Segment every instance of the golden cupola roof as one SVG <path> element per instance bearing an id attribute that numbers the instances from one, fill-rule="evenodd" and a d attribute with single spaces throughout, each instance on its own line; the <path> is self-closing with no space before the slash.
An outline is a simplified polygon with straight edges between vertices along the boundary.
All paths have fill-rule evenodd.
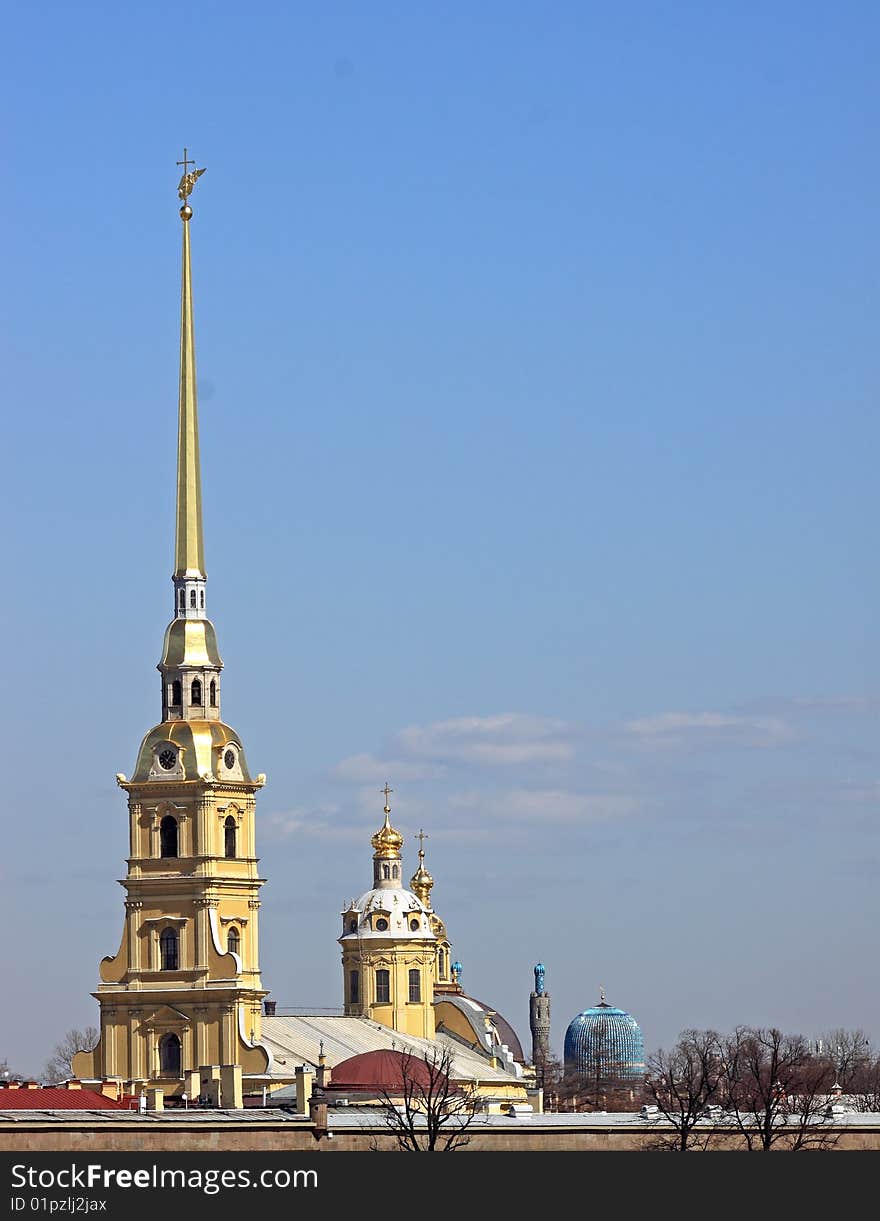
<path id="1" fill-rule="evenodd" d="M 427 909 L 431 909 L 430 892 L 434 884 L 434 879 L 424 866 L 425 851 L 421 848 L 418 853 L 419 865 L 411 880 L 411 888 Z"/>
<path id="2" fill-rule="evenodd" d="M 411 887 L 422 903 L 431 911 L 430 892 L 434 884 L 434 879 L 424 865 L 425 854 L 424 849 L 424 840 L 429 837 L 421 828 L 417 836 L 420 843 L 418 858 L 419 862 L 418 867 L 411 880 Z"/>
<path id="3" fill-rule="evenodd" d="M 403 835 L 390 825 L 390 808 L 387 804 L 384 808 L 385 819 L 383 825 L 371 838 L 371 843 L 374 850 L 374 858 L 379 859 L 399 859 L 404 839 Z"/>

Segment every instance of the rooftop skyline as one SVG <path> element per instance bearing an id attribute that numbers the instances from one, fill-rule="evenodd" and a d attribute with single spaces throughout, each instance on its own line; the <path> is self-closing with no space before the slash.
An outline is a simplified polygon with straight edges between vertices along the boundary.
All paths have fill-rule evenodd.
<path id="1" fill-rule="evenodd" d="M 649 1051 L 688 1027 L 772 1024 L 810 1036 L 843 1024 L 879 1037 L 876 954 L 878 841 L 876 478 L 877 87 L 873 67 L 880 18 L 869 4 L 740 6 L 731 14 L 647 5 L 627 15 L 592 5 L 483 6 L 478 15 L 345 5 L 267 8 L 259 22 L 224 4 L 190 9 L 144 13 L 96 10 L 12 14 L 6 99 L 11 177 L 3 202 L 7 238 L 5 516 L 7 696 L 1 711 L 8 794 L 0 878 L 10 977 L 23 984 L 26 1003 L 0 1009 L 0 1057 L 35 1072 L 68 1027 L 94 1023 L 98 960 L 118 949 L 127 815 L 113 775 L 131 772 L 141 737 L 159 718 L 159 656 L 173 573 L 179 257 L 175 162 L 185 142 L 208 173 L 195 196 L 192 232 L 206 567 L 224 667 L 224 719 L 242 735 L 252 772 L 269 776 L 257 805 L 263 979 L 279 1005 L 341 1006 L 338 923 L 343 903 L 370 885 L 370 843 L 389 783 L 409 877 L 423 827 L 435 908 L 447 924 L 465 988 L 508 1018 L 526 1045 L 533 963 L 546 963 L 557 1055 L 569 1020 L 605 993 L 639 1022 Z M 28 66 L 38 41 L 44 68 L 38 82 Z"/>

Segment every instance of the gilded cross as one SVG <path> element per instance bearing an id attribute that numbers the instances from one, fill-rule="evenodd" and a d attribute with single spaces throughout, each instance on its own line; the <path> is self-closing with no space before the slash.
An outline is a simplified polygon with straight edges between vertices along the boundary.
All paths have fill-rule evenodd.
<path id="1" fill-rule="evenodd" d="M 430 838 L 421 828 L 416 837 L 420 842 L 420 855 L 424 856 L 424 849 L 423 845 L 425 839 Z"/>
<path id="2" fill-rule="evenodd" d="M 387 782 L 383 790 L 380 790 L 380 792 L 384 793 L 385 799 L 385 807 L 388 808 L 389 804 L 388 800 L 389 796 L 394 790 L 390 788 Z"/>
<path id="3" fill-rule="evenodd" d="M 187 168 L 188 164 L 195 164 L 195 161 L 188 159 L 186 145 L 184 148 L 184 159 L 175 163 L 179 166 L 183 166 L 184 171 L 184 175 L 186 175 L 188 171 Z"/>

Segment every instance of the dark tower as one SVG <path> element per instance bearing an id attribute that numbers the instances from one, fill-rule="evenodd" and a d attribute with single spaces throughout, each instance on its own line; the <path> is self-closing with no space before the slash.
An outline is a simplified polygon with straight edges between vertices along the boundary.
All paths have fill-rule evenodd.
<path id="1" fill-rule="evenodd" d="M 530 997 L 530 1027 L 532 1038 L 532 1059 L 538 1073 L 540 1082 L 544 1067 L 550 1058 L 550 995 L 544 991 L 545 966 L 539 962 L 534 968 L 535 988 Z"/>

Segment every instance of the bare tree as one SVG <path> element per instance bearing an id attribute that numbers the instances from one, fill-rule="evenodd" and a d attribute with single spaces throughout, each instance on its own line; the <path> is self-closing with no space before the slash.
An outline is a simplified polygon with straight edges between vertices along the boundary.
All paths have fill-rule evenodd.
<path id="1" fill-rule="evenodd" d="M 53 1083 L 69 1079 L 73 1076 L 72 1061 L 76 1053 L 93 1049 L 99 1040 L 99 1031 L 92 1025 L 81 1030 L 73 1028 L 65 1034 L 62 1040 L 54 1049 L 43 1071 L 43 1077 L 46 1082 Z"/>
<path id="2" fill-rule="evenodd" d="M 824 1033 L 816 1042 L 816 1055 L 829 1061 L 833 1066 L 836 1080 L 840 1085 L 844 1093 L 854 1092 L 858 1078 L 875 1057 L 871 1047 L 870 1039 L 862 1029 L 854 1029 L 836 1028 Z"/>
<path id="3" fill-rule="evenodd" d="M 477 1111 L 474 1090 L 451 1080 L 453 1061 L 448 1047 L 427 1049 L 421 1056 L 407 1049 L 399 1052 L 401 1073 L 400 1087 L 380 1092 L 381 1110 L 386 1126 L 396 1137 L 398 1148 L 403 1151 L 455 1151 L 470 1143 L 467 1133 Z"/>
<path id="4" fill-rule="evenodd" d="M 860 1064 L 859 1069 L 850 1083 L 846 1096 L 848 1104 L 852 1106 L 857 1112 L 870 1113 L 880 1112 L 880 1057 L 874 1055 Z"/>
<path id="5" fill-rule="evenodd" d="M 832 1147 L 839 1136 L 832 1131 L 828 1112 L 829 1092 L 834 1082 L 834 1069 L 828 1060 L 815 1056 L 806 1040 L 798 1035 L 784 1035 L 775 1028 L 739 1027 L 722 1045 L 722 1075 L 720 1086 L 725 1109 L 747 1149 L 752 1151 L 820 1149 Z"/>
<path id="6" fill-rule="evenodd" d="M 668 1053 L 661 1049 L 649 1058 L 647 1068 L 646 1095 L 657 1109 L 658 1128 L 648 1148 L 681 1152 L 707 1149 L 715 1130 L 714 1109 L 719 1099 L 722 1076 L 722 1050 L 720 1037 L 715 1031 L 690 1029 L 682 1032 L 675 1046 Z"/>

